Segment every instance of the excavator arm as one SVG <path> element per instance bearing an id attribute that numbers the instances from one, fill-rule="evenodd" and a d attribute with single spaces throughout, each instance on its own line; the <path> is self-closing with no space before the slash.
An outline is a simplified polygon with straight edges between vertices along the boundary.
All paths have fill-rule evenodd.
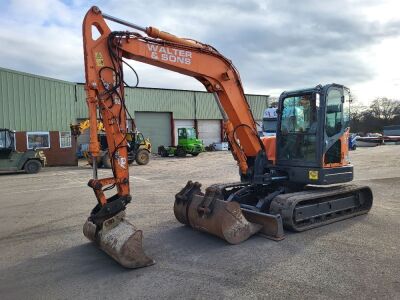
<path id="1" fill-rule="evenodd" d="M 145 255 L 141 247 L 141 231 L 136 230 L 124 217 L 125 206 L 131 201 L 129 183 L 129 171 L 127 159 L 127 116 L 128 112 L 125 106 L 123 65 L 126 59 L 131 59 L 196 78 L 204 85 L 207 91 L 213 94 L 223 117 L 224 129 L 231 147 L 232 154 L 239 166 L 243 181 L 268 180 L 268 174 L 263 178 L 265 168 L 266 156 L 263 144 L 258 136 L 255 122 L 248 103 L 245 97 L 239 74 L 232 63 L 211 46 L 196 41 L 180 38 L 152 27 L 144 28 L 102 13 L 97 7 L 92 7 L 85 16 L 83 24 L 83 39 L 86 83 L 85 87 L 89 112 L 90 141 L 89 150 L 94 159 L 99 155 L 99 143 L 97 137 L 97 119 L 102 120 L 107 137 L 113 176 L 108 178 L 98 178 L 96 164 L 93 164 L 93 177 L 88 184 L 94 191 L 98 202 L 84 226 L 84 234 L 124 266 L 133 268 L 153 264 L 152 260 Z M 178 220 L 184 223 L 219 236 L 231 243 L 239 243 L 266 226 L 249 222 L 242 213 L 239 204 L 235 202 L 228 203 L 218 200 L 219 195 L 212 189 L 207 190 L 205 197 L 201 192 L 199 183 L 190 182 L 177 196 L 174 212 Z M 120 23 L 135 29 L 135 32 L 119 31 L 111 31 L 104 19 Z M 272 215 L 273 235 L 278 235 L 281 239 L 282 226 L 278 219 Z M 116 187 L 117 193 L 107 199 L 104 193 Z M 199 195 L 195 201 L 191 201 L 191 196 Z M 190 211 L 196 215 L 189 217 Z M 189 206 L 192 202 L 197 204 Z"/>
<path id="2" fill-rule="evenodd" d="M 239 75 L 232 63 L 212 47 L 192 40 L 182 39 L 152 27 L 143 28 L 123 21 L 123 24 L 128 25 L 146 33 L 148 36 L 143 36 L 136 32 L 111 32 L 105 21 L 105 17 L 115 21 L 119 20 L 101 13 L 98 8 L 94 7 L 86 15 L 83 26 L 86 73 L 86 88 L 91 119 L 96 115 L 96 107 L 99 106 L 105 122 L 106 132 L 114 132 L 110 137 L 112 144 L 123 146 L 125 118 L 125 112 L 122 81 L 123 75 L 122 64 L 123 58 L 128 58 L 193 77 L 200 81 L 209 92 L 213 93 L 224 119 L 224 127 L 234 157 L 237 161 L 242 175 L 246 175 L 249 171 L 249 166 L 260 151 L 263 151 L 263 146 L 258 137 L 255 122 L 248 103 L 245 97 Z M 94 138 L 90 150 L 95 155 L 99 150 Z M 97 39 L 93 39 L 93 30 L 98 31 L 101 35 Z M 118 172 L 122 168 L 116 167 Z"/>

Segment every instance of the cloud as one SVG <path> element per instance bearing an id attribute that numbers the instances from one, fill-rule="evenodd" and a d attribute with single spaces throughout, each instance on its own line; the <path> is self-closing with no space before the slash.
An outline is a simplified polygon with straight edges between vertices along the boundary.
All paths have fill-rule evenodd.
<path id="1" fill-rule="evenodd" d="M 395 1 L 355 0 L 322 1 L 310 0 L 295 2 L 287 0 L 275 1 L 242 1 L 214 0 L 192 1 L 148 1 L 112 0 L 96 2 L 103 11 L 142 26 L 151 25 L 180 36 L 193 38 L 214 46 L 222 53 L 231 59 L 240 71 L 245 91 L 268 94 L 272 91 L 284 90 L 315 85 L 321 83 L 337 82 L 350 86 L 354 85 L 358 88 L 381 76 L 380 66 L 373 60 L 380 61 L 374 51 L 386 40 L 399 39 L 400 19 L 394 12 L 399 10 Z M 38 1 L 33 5 L 26 5 L 27 1 L 15 0 L 0 3 L 0 39 L 2 43 L 0 50 L 0 66 L 11 68 L 71 81 L 83 81 L 83 61 L 81 35 L 81 23 L 84 15 L 90 5 L 86 1 L 74 0 L 66 1 L 48 0 Z M 204 89 L 196 81 L 181 75 L 133 62 L 141 77 L 141 86 L 193 89 Z M 134 81 L 134 77 L 127 74 L 129 81 Z M 392 79 L 393 87 L 399 81 Z M 123 27 L 112 25 L 116 30 Z"/>
<path id="2" fill-rule="evenodd" d="M 8 2 L 6 6 L 3 2 L 0 13 L 0 38 L 2 46 L 0 49 L 0 66 L 4 67 L 32 73 L 71 81 L 82 80 L 82 66 L 83 60 L 82 47 L 82 43 L 80 35 L 80 23 L 84 13 L 75 11 L 60 1 L 48 0 L 38 1 L 33 5 L 27 5 L 28 1 L 18 0 Z"/>

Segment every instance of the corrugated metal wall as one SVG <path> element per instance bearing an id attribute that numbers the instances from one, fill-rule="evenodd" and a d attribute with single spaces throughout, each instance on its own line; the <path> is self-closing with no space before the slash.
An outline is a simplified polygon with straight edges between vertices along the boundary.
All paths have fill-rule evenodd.
<path id="1" fill-rule="evenodd" d="M 69 130 L 69 125 L 71 121 L 75 120 L 75 84 L 67 82 L 32 75 L 0 68 L 0 127 L 5 128 L 9 128 L 18 131 L 28 131 Z"/>
<path id="2" fill-rule="evenodd" d="M 264 111 L 267 107 L 268 96 L 264 95 L 246 95 L 246 97 L 250 106 L 255 120 L 262 120 L 264 112 Z"/>
<path id="3" fill-rule="evenodd" d="M 222 119 L 222 117 L 218 107 L 215 101 L 214 97 L 211 93 L 197 92 L 196 94 L 195 92 L 196 106 L 196 117 L 201 120 L 204 119 Z"/>
<path id="4" fill-rule="evenodd" d="M 126 100 L 126 105 L 133 118 L 135 111 L 169 112 L 173 112 L 174 119 L 195 119 L 194 98 L 194 92 L 190 91 L 163 90 L 159 89 L 125 88 Z"/>
<path id="5" fill-rule="evenodd" d="M 220 112 L 213 96 L 211 93 L 195 92 L 196 102 L 196 115 L 198 120 L 205 119 L 222 119 Z M 267 106 L 267 102 L 268 96 L 258 95 L 249 95 L 245 94 L 255 119 L 258 120 L 262 120 L 263 112 Z"/>
<path id="6" fill-rule="evenodd" d="M 83 85 L 38 76 L 6 69 L 0 68 L 0 95 L 1 99 L 0 108 L 0 127 L 5 127 L 20 131 L 39 131 L 56 130 L 60 131 L 69 130 L 69 125 L 79 119 L 86 119 L 88 115 L 84 89 Z M 165 112 L 172 112 L 174 119 L 186 119 L 190 120 L 197 119 L 221 119 L 221 115 L 213 97 L 210 93 L 193 91 L 186 91 L 150 88 L 125 88 L 127 106 L 133 118 L 136 111 Z M 256 120 L 262 119 L 263 112 L 267 105 L 267 96 L 251 95 L 246 95 Z"/>
<path id="7" fill-rule="evenodd" d="M 88 117 L 88 111 L 86 101 L 86 95 L 83 84 L 76 84 L 75 89 L 76 87 L 76 94 L 75 113 L 76 119 L 87 119 Z"/>
<path id="8" fill-rule="evenodd" d="M 146 88 L 125 88 L 126 102 L 128 109 L 133 118 L 135 111 L 170 112 L 173 112 L 174 119 L 222 119 L 219 109 L 212 94 L 198 91 L 187 91 Z M 260 95 L 245 95 L 248 101 L 256 120 L 261 120 L 265 109 L 267 105 L 268 96 Z M 85 95 L 83 85 L 77 85 L 77 118 L 87 118 L 87 108 L 85 100 Z"/>

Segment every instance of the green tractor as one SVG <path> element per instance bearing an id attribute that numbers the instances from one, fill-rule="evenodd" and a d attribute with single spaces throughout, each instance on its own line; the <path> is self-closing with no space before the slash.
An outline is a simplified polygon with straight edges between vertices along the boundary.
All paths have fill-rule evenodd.
<path id="1" fill-rule="evenodd" d="M 15 149 L 15 132 L 8 129 L 0 129 L 0 172 L 13 172 L 24 171 L 29 174 L 37 173 L 45 166 L 46 162 L 46 158 L 43 151 L 37 151 L 36 149 L 30 150 L 23 152 L 17 152 Z"/>
<path id="2" fill-rule="evenodd" d="M 196 132 L 194 128 L 178 128 L 178 146 L 168 146 L 170 147 L 160 146 L 158 148 L 158 154 L 163 157 L 167 157 L 173 155 L 173 156 L 184 157 L 188 154 L 191 154 L 192 156 L 196 156 L 200 153 L 205 151 L 205 149 L 202 140 L 196 138 Z"/>

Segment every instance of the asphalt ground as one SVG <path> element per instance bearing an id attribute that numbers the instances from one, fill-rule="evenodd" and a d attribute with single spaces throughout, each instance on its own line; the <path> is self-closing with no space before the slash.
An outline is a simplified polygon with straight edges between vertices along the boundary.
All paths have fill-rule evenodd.
<path id="1" fill-rule="evenodd" d="M 85 185 L 92 175 L 89 166 L 46 168 L 38 175 L 16 174 L 0 174 L 0 299 L 7 299 L 187 299 L 220 299 L 227 298 L 250 299 L 303 299 L 307 298 L 328 299 L 400 299 L 400 174 L 400 146 L 382 146 L 373 148 L 360 148 L 350 154 L 356 169 L 355 182 L 371 186 L 374 194 L 374 205 L 369 214 L 300 233 L 288 233 L 285 240 L 277 242 L 255 236 L 241 244 L 233 246 L 215 237 L 185 227 L 176 221 L 172 209 L 175 195 L 189 179 L 199 181 L 205 186 L 215 183 L 238 181 L 237 165 L 229 152 L 203 153 L 197 157 L 154 159 L 146 166 L 131 166 L 131 184 L 134 199 L 127 209 L 128 219 L 144 232 L 144 250 L 158 262 L 150 267 L 133 270 L 124 269 L 85 238 L 81 227 L 95 203 L 94 193 Z M 100 176 L 110 176 L 110 170 L 100 170 Z"/>

